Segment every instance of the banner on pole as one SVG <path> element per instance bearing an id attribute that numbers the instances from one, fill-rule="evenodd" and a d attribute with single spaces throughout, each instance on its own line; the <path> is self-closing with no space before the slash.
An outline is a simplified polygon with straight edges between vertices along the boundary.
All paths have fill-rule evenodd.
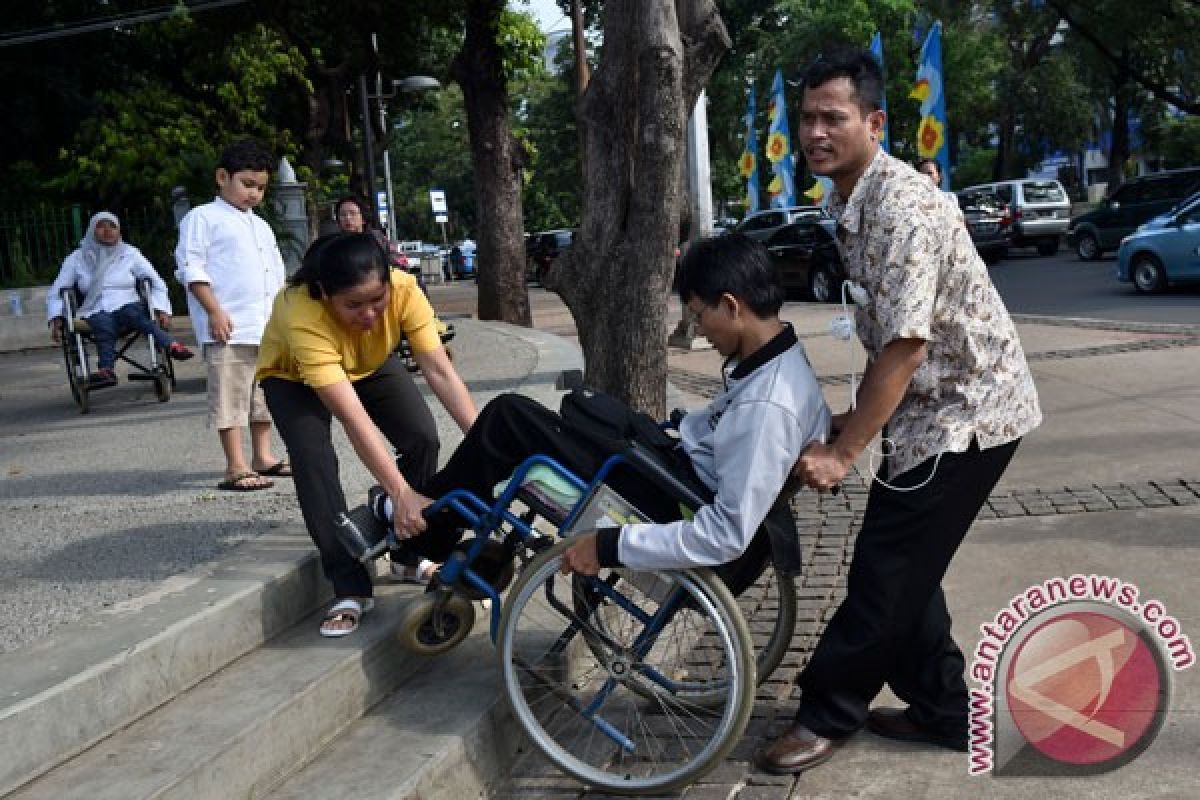
<path id="1" fill-rule="evenodd" d="M 950 168 L 947 144 L 949 133 L 947 123 L 943 85 L 941 36 L 942 26 L 937 20 L 930 30 L 921 49 L 918 65 L 917 78 L 910 96 L 920 102 L 920 120 L 917 136 L 917 148 L 919 157 L 937 160 L 940 170 L 943 190 L 949 190 Z"/>
<path id="2" fill-rule="evenodd" d="M 794 160 L 790 144 L 790 136 L 784 94 L 784 81 L 782 71 L 777 68 L 774 79 L 769 109 L 770 124 L 766 148 L 767 159 L 771 162 L 774 175 L 768 187 L 772 207 L 787 207 L 795 205 Z"/>
<path id="3" fill-rule="evenodd" d="M 746 197 L 747 215 L 759 211 L 759 188 L 757 154 L 757 139 L 755 129 L 756 106 L 754 87 L 751 83 L 748 93 L 748 106 L 744 121 L 746 125 L 746 133 L 744 150 L 739 159 L 739 172 L 746 181 Z"/>

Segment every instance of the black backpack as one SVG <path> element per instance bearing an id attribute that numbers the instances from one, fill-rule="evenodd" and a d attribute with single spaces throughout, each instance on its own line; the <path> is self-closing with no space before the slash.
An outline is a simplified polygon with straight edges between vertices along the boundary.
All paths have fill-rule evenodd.
<path id="1" fill-rule="evenodd" d="M 677 440 L 662 429 L 655 420 L 648 415 L 631 409 L 619 400 L 597 390 L 582 387 L 571 390 L 563 396 L 560 407 L 560 414 L 565 428 L 577 434 L 606 455 L 611 455 L 624 450 L 635 441 L 659 453 L 669 453 L 677 444 Z"/>

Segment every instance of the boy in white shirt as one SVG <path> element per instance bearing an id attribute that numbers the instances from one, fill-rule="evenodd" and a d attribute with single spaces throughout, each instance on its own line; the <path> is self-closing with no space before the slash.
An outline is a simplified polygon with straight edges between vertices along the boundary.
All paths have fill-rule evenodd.
<path id="1" fill-rule="evenodd" d="M 217 488 L 234 491 L 251 491 L 272 487 L 270 476 L 290 476 L 290 465 L 273 456 L 270 436 L 271 420 L 263 395 L 254 378 L 259 345 L 275 296 L 286 280 L 285 266 L 274 235 L 267 223 L 252 211 L 262 201 L 270 176 L 273 157 L 260 143 L 245 139 L 225 147 L 214 174 L 220 192 L 214 201 L 191 210 L 180 223 L 180 237 L 175 253 L 178 280 L 187 288 L 189 309 L 197 340 L 202 346 L 208 373 L 209 424 L 216 427 L 226 461 L 225 476 Z M 249 424 L 253 456 L 248 464 L 244 457 L 241 429 Z"/>

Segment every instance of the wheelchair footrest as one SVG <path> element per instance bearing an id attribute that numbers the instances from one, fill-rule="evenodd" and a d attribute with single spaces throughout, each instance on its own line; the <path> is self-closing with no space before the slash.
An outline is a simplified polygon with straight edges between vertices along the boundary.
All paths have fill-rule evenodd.
<path id="1" fill-rule="evenodd" d="M 158 374 L 155 372 L 131 372 L 127 375 L 127 379 L 131 381 L 153 381 L 158 378 Z"/>

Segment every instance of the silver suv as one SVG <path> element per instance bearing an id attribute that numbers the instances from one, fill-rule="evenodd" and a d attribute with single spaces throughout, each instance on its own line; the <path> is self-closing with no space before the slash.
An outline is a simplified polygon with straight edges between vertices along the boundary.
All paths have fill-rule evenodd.
<path id="1" fill-rule="evenodd" d="M 990 189 L 1006 204 L 1013 223 L 1011 244 L 1016 247 L 1035 246 L 1039 254 L 1045 256 L 1053 255 L 1059 248 L 1060 242 L 1069 225 L 1071 213 L 1071 203 L 1066 191 L 1058 180 L 1030 179 L 1016 179 L 967 187 L 961 192 L 970 192 L 982 189 Z"/>
<path id="2" fill-rule="evenodd" d="M 738 224 L 734 230 L 759 241 L 766 241 L 778 230 L 795 221 L 805 219 L 817 219 L 832 234 L 833 219 L 824 208 L 812 205 L 771 208 L 748 215 Z"/>

